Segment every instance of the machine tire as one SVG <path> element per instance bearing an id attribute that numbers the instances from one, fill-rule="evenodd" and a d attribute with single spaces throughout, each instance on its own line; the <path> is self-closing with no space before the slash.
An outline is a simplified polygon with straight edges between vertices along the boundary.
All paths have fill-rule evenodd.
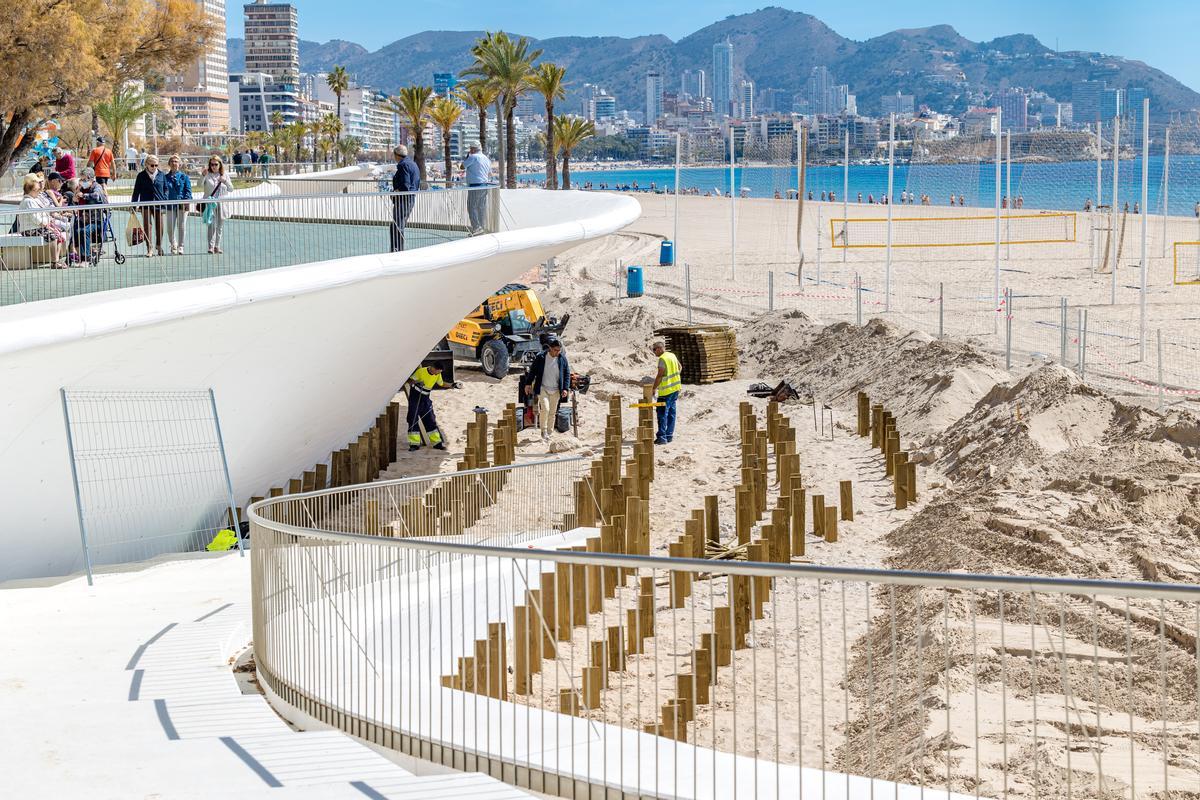
<path id="1" fill-rule="evenodd" d="M 502 379 L 509 373 L 510 355 L 504 343 L 496 338 L 485 343 L 481 349 L 480 358 L 481 366 L 485 374 L 497 379 Z"/>

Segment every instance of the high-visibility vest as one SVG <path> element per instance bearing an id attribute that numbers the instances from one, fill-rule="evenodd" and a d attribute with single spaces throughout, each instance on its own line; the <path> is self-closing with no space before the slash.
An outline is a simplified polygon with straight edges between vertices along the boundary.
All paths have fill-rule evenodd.
<path id="1" fill-rule="evenodd" d="M 420 367 L 410 376 L 410 381 L 418 392 L 428 395 L 435 386 L 440 386 L 445 385 L 440 373 L 436 375 L 431 374 L 426 367 Z"/>
<path id="2" fill-rule="evenodd" d="M 659 364 L 665 368 L 664 376 L 658 386 L 657 397 L 664 397 L 679 392 L 681 387 L 681 365 L 676 355 L 666 350 L 658 359 Z"/>

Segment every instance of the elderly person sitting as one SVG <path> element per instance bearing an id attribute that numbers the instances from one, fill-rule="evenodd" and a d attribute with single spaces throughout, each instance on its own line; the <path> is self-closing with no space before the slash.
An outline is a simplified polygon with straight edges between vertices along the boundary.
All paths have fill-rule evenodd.
<path id="1" fill-rule="evenodd" d="M 52 268 L 61 269 L 64 265 L 61 259 L 64 248 L 65 238 L 63 231 L 54 221 L 49 210 L 50 202 L 43 194 L 43 186 L 39 175 L 31 174 L 25 177 L 22 184 L 23 196 L 18 207 L 17 227 L 19 233 L 25 236 L 41 238 L 50 249 Z"/>
<path id="2" fill-rule="evenodd" d="M 93 244 L 102 240 L 104 221 L 108 212 L 101 210 L 81 210 L 75 212 L 74 227 L 72 233 L 72 239 L 82 259 L 86 262 L 95 263 L 93 256 Z M 106 205 L 108 201 L 107 194 L 92 168 L 85 168 L 81 173 L 79 184 L 74 196 L 73 203 L 76 207 L 94 205 Z"/>

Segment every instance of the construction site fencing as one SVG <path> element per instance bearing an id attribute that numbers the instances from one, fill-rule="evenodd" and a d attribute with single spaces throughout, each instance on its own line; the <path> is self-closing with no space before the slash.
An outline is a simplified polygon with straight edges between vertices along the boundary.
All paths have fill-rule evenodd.
<path id="1" fill-rule="evenodd" d="M 398 492 L 424 491 L 460 477 L 446 475 L 267 499 L 250 507 L 254 646 L 259 679 L 273 701 L 374 744 L 458 769 L 484 772 L 522 788 L 563 797 L 779 798 L 816 797 L 1153 798 L 1200 792 L 1200 666 L 1195 645 L 1200 622 L 1200 586 L 1027 577 L 904 572 L 771 562 L 577 552 L 597 528 L 571 529 L 569 480 L 584 475 L 580 462 L 553 462 L 476 472 L 474 477 L 505 476 L 496 501 L 510 508 L 453 537 L 405 535 Z M 373 503 L 383 527 L 368 529 L 358 511 Z"/>
<path id="2" fill-rule="evenodd" d="M 0 208 L 0 231 L 10 234 L 0 238 L 0 306 L 122 288 L 221 276 L 307 263 L 426 247 L 501 229 L 501 193 L 494 189 L 295 195 L 245 193 L 213 200 L 168 201 L 30 209 Z M 151 247 L 159 254 L 147 255 Z"/>

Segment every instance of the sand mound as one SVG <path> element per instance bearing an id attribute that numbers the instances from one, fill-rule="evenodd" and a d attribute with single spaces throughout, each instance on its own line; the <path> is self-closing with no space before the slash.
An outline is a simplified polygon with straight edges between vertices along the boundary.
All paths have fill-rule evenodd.
<path id="1" fill-rule="evenodd" d="M 1130 441 L 1151 413 L 1115 401 L 1082 382 L 1074 372 L 1057 365 L 1047 365 L 1013 383 L 996 385 L 976 403 L 973 409 L 934 440 L 935 452 L 941 451 L 940 467 L 955 480 L 998 478 L 1022 471 L 1045 471 L 1052 462 L 1048 458 L 1068 451 L 1086 450 L 1088 459 L 1116 443 Z"/>

